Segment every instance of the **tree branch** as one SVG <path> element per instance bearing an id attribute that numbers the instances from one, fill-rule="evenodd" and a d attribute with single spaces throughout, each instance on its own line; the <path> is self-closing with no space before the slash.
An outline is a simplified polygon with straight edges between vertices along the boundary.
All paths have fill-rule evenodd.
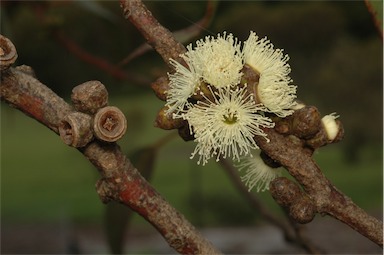
<path id="1" fill-rule="evenodd" d="M 165 28 L 154 18 L 152 14 L 145 6 L 141 1 L 135 0 L 120 0 L 120 4 L 123 10 L 124 15 L 130 22 L 136 26 L 146 40 L 160 55 L 163 59 L 166 64 L 171 68 L 173 68 L 169 61 L 170 58 L 174 59 L 182 64 L 183 62 L 182 58 L 180 58 L 180 54 L 184 53 L 186 50 L 184 46 L 174 38 L 173 34 L 169 30 Z"/>
<path id="2" fill-rule="evenodd" d="M 328 179 L 324 175 L 305 147 L 300 143 L 295 142 L 290 136 L 284 136 L 278 133 L 273 129 L 264 129 L 265 132 L 270 140 L 268 143 L 263 137 L 254 137 L 260 148 L 274 160 L 278 162 L 285 167 L 294 178 L 300 183 L 315 205 L 317 212 L 323 215 L 327 214 L 343 222 L 361 234 L 365 236 L 380 246 L 383 247 L 383 223 L 379 220 L 367 214 L 364 210 L 359 207 L 348 197 L 335 188 Z"/>
<path id="3" fill-rule="evenodd" d="M 160 195 L 140 174 L 137 170 L 124 155 L 116 143 L 105 144 L 95 140 L 86 146 L 79 149 L 98 169 L 102 177 L 97 184 L 97 190 L 103 202 L 114 200 L 128 206 L 141 215 L 157 229 L 169 244 L 173 248 L 180 253 L 187 254 L 218 254 L 219 252 L 214 248 L 210 242 L 203 238 L 199 232 L 178 212 L 167 202 Z M 58 134 L 58 128 L 61 121 L 66 115 L 75 110 L 51 90 L 28 73 L 23 72 L 20 68 L 11 68 L 2 73 L 0 92 L 1 100 L 15 107 L 43 124 Z"/>
<path id="4" fill-rule="evenodd" d="M 197 36 L 207 27 L 213 18 L 217 7 L 217 2 L 212 0 L 208 0 L 205 13 L 203 17 L 198 21 L 190 26 L 173 32 L 173 36 L 181 43 L 185 43 Z M 128 63 L 134 59 L 142 55 L 148 51 L 154 49 L 147 43 L 143 43 L 130 54 L 121 61 L 119 62 L 119 66 L 124 65 Z"/>

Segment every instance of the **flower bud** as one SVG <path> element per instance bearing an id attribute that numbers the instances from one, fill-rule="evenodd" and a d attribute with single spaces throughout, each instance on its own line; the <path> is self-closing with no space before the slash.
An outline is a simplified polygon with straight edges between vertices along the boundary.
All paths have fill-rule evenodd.
<path id="1" fill-rule="evenodd" d="M 307 139 L 312 137 L 319 131 L 321 123 L 320 115 L 316 107 L 312 106 L 305 106 L 293 111 L 295 112 L 291 115 L 282 119 L 279 119 L 276 121 L 275 130 L 280 133 L 285 134 L 291 134 L 296 136 L 300 138 Z"/>
<path id="2" fill-rule="evenodd" d="M 308 138 L 313 136 L 317 133 L 320 128 L 320 114 L 317 109 L 316 107 L 310 106 L 306 106 L 294 112 L 293 116 L 292 114 L 293 119 L 292 126 L 292 131 L 291 129 L 292 134 L 300 138 Z"/>
<path id="3" fill-rule="evenodd" d="M 339 116 L 334 113 L 331 114 L 327 115 L 325 115 L 322 119 L 322 125 L 326 133 L 329 142 L 330 141 L 334 141 L 338 134 L 339 134 L 340 128 L 340 122 L 338 123 L 336 119 L 339 117 Z"/>
<path id="4" fill-rule="evenodd" d="M 309 197 L 305 195 L 304 194 L 301 198 L 297 199 L 290 205 L 289 210 L 289 214 L 292 219 L 301 224 L 305 224 L 311 222 L 315 216 L 316 212 L 315 206 Z"/>
<path id="5" fill-rule="evenodd" d="M 169 106 L 164 106 L 166 107 L 161 108 L 157 115 L 155 122 L 155 126 L 166 130 L 176 129 L 182 127 L 184 124 L 184 120 L 181 118 L 179 118 L 173 119 L 171 115 L 173 114 L 171 113 L 167 113 L 168 107 Z"/>
<path id="6" fill-rule="evenodd" d="M 297 184 L 294 182 L 285 177 L 278 177 L 271 182 L 269 188 L 270 191 L 272 196 L 279 205 L 283 207 L 287 207 L 291 205 L 294 201 L 298 199 L 302 196 L 302 192 Z"/>
<path id="7" fill-rule="evenodd" d="M 312 138 L 306 141 L 307 145 L 315 149 L 326 145 L 330 143 L 334 143 L 339 141 L 343 138 L 344 134 L 344 130 L 342 124 L 339 120 L 335 119 L 339 116 L 336 116 L 333 112 L 332 114 L 324 116 L 321 121 L 321 127 L 318 133 Z"/>
<path id="8" fill-rule="evenodd" d="M 217 93 L 217 88 L 216 88 L 213 86 L 206 84 L 208 83 L 201 82 L 197 88 L 197 89 L 196 93 L 191 96 L 192 99 L 198 101 L 204 101 L 211 100 L 211 101 L 215 99 L 214 93 Z"/>
<path id="9" fill-rule="evenodd" d="M 159 77 L 155 82 L 151 83 L 151 87 L 155 94 L 160 100 L 165 101 L 166 101 L 167 97 L 167 95 L 166 93 L 169 89 L 169 81 L 168 77 L 162 76 L 163 77 Z"/>

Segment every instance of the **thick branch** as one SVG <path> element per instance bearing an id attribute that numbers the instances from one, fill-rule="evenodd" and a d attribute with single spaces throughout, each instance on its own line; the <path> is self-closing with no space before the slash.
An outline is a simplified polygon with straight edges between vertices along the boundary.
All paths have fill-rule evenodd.
<path id="1" fill-rule="evenodd" d="M 105 203 L 111 200 L 115 200 L 128 206 L 140 214 L 156 228 L 163 236 L 172 248 L 183 254 L 215 254 L 219 253 L 207 240 L 203 238 L 193 226 L 178 212 L 156 192 L 124 155 L 117 144 L 113 143 L 108 145 L 95 141 L 83 148 L 79 149 L 100 171 L 102 178 L 98 183 L 97 188 L 100 196 Z M 2 74 L 0 95 L 2 100 L 20 110 L 48 127 L 58 134 L 58 126 L 60 122 L 69 112 L 73 111 L 71 106 L 42 83 L 28 74 L 16 69 L 12 68 Z"/>
<path id="2" fill-rule="evenodd" d="M 323 174 L 320 169 L 306 149 L 292 137 L 279 134 L 273 129 L 264 129 L 270 140 L 268 143 L 263 137 L 256 137 L 255 139 L 262 150 L 268 154 L 273 159 L 285 167 L 289 172 L 303 187 L 306 192 L 312 199 L 316 206 L 317 212 L 330 215 L 346 224 L 382 247 L 383 245 L 383 223 L 379 220 L 367 214 L 364 210 L 359 207 L 348 197 L 337 190 Z"/>

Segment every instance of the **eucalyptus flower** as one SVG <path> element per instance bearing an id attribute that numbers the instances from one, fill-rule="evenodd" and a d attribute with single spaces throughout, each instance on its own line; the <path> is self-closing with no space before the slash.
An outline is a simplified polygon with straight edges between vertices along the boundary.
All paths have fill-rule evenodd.
<path id="1" fill-rule="evenodd" d="M 268 139 L 262 128 L 273 128 L 274 124 L 270 118 L 271 114 L 283 117 L 292 114 L 296 104 L 295 100 L 296 86 L 290 85 L 292 81 L 289 75 L 291 70 L 287 62 L 290 58 L 279 49 L 274 49 L 272 44 L 266 38 L 259 40 L 255 33 L 251 32 L 242 49 L 241 44 L 232 34 L 224 33 L 216 37 L 208 36 L 196 42 L 187 46 L 187 51 L 179 56 L 186 62 L 180 63 L 172 59 L 170 60 L 175 70 L 173 74 L 168 74 L 170 82 L 167 97 L 168 114 L 172 114 L 172 118 L 182 118 L 188 121 L 191 134 L 193 134 L 196 145 L 191 157 L 199 156 L 198 163 L 205 164 L 211 158 L 215 157 L 217 161 L 222 157 L 239 161 L 240 157 L 249 156 L 252 150 L 258 148 L 254 140 L 255 136 L 262 136 Z"/>
<path id="2" fill-rule="evenodd" d="M 267 137 L 261 127 L 270 128 L 274 127 L 274 123 L 269 118 L 264 116 L 258 112 L 263 107 L 256 105 L 252 94 L 246 94 L 246 87 L 238 88 L 233 89 L 229 88 L 220 89 L 216 92 L 212 92 L 214 96 L 214 101 L 205 97 L 205 101 L 200 101 L 191 108 L 184 116 L 188 122 L 195 136 L 195 140 L 197 144 L 192 156 L 199 155 L 199 164 L 201 160 L 204 165 L 210 157 L 216 156 L 217 162 L 222 155 L 223 158 L 231 157 L 235 160 L 239 160 L 241 155 L 247 155 L 251 149 L 258 148 L 253 137 L 257 135 Z"/>
<path id="3" fill-rule="evenodd" d="M 251 191 L 255 186 L 257 191 L 257 192 L 269 190 L 269 185 L 271 181 L 278 177 L 282 175 L 283 168 L 281 167 L 277 168 L 273 168 L 267 165 L 263 160 L 260 155 L 261 150 L 256 150 L 250 155 L 242 159 L 241 163 L 235 166 L 241 171 L 245 169 L 245 175 L 242 176 L 241 179 L 248 187 L 248 191 Z"/>
<path id="4" fill-rule="evenodd" d="M 251 66 L 260 76 L 258 85 L 257 86 L 257 99 L 266 107 L 266 111 L 271 112 L 281 117 L 285 117 L 293 113 L 292 107 L 296 104 L 294 100 L 296 97 L 296 86 L 288 84 L 292 81 L 289 75 L 291 71 L 289 64 L 286 62 L 289 60 L 289 56 L 283 54 L 283 50 L 274 48 L 273 44 L 266 38 L 261 39 L 259 40 L 257 35 L 253 32 L 251 32 L 249 38 L 244 43 L 243 51 L 245 64 Z"/>
<path id="5" fill-rule="evenodd" d="M 192 65 L 199 69 L 203 81 L 217 88 L 220 88 L 228 86 L 234 86 L 238 84 L 242 75 L 241 70 L 243 66 L 243 58 L 239 43 L 233 36 L 232 34 L 223 33 L 223 35 L 218 34 L 217 38 L 208 35 L 204 40 L 202 39 L 196 42 L 196 46 L 193 50 L 191 43 L 187 48 L 188 51 L 185 53 Z"/>
<path id="6" fill-rule="evenodd" d="M 188 69 L 175 60 L 171 59 L 170 61 L 176 71 L 174 74 L 169 74 L 169 86 L 170 88 L 167 92 L 167 101 L 165 105 L 169 107 L 166 113 L 175 113 L 175 116 L 179 116 L 178 113 L 183 110 L 185 106 L 189 104 L 188 99 L 194 94 L 200 83 L 200 77 L 199 73 L 195 70 L 194 66 L 188 61 L 186 61 L 188 65 Z"/>

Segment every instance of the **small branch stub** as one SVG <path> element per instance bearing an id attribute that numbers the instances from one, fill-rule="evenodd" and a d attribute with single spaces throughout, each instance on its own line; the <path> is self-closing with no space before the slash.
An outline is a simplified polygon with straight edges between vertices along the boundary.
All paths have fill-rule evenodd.
<path id="1" fill-rule="evenodd" d="M 91 128 L 92 118 L 91 116 L 84 113 L 78 112 L 72 112 L 64 118 L 61 122 L 59 126 L 59 133 L 61 138 L 64 142 L 66 144 L 73 147 L 83 147 L 89 143 L 93 138 L 93 133 Z"/>
<path id="2" fill-rule="evenodd" d="M 105 87 L 101 82 L 97 81 L 88 81 L 84 83 L 77 86 L 72 90 L 71 99 L 73 103 L 75 108 L 79 111 L 91 114 L 95 114 L 100 108 L 107 106 L 108 102 L 108 92 Z"/>
<path id="3" fill-rule="evenodd" d="M 102 108 L 96 113 L 94 117 L 93 128 L 95 136 L 100 140 L 108 142 L 114 142 L 118 140 L 125 134 L 127 127 L 127 121 L 123 113 L 117 107 L 111 106 L 107 106 Z"/>
<path id="4" fill-rule="evenodd" d="M 14 64 L 18 56 L 17 53 L 16 49 L 13 43 L 7 38 L 2 35 L 0 35 L 0 70 L 3 71 L 7 69 L 13 64 Z"/>

